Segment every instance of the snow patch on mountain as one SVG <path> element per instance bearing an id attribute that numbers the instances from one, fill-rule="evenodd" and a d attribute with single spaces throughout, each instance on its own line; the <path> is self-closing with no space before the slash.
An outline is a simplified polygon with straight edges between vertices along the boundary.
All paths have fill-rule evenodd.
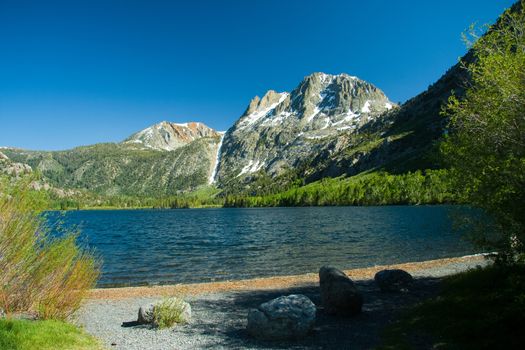
<path id="1" fill-rule="evenodd" d="M 209 179 L 208 184 L 212 184 L 215 183 L 216 179 L 217 171 L 219 166 L 220 160 L 221 150 L 224 138 L 224 132 L 218 132 L 221 133 L 221 138 L 219 143 L 217 147 L 217 151 L 215 159 L 214 167 Z"/>
<path id="2" fill-rule="evenodd" d="M 258 160 L 254 161 L 255 160 L 250 160 L 248 164 L 242 168 L 241 172 L 236 176 L 238 177 L 245 174 L 254 173 L 260 170 L 265 164 L 265 163 Z"/>
<path id="3" fill-rule="evenodd" d="M 258 110 L 243 117 L 239 125 L 239 129 L 243 129 L 248 127 L 256 123 L 262 118 L 266 117 L 272 113 L 276 107 L 284 101 L 289 95 L 289 94 L 285 92 L 279 94 L 280 96 L 279 100 L 261 110 Z"/>
<path id="4" fill-rule="evenodd" d="M 366 113 L 370 113 L 370 102 L 371 101 L 367 100 L 361 110 L 361 112 Z"/>

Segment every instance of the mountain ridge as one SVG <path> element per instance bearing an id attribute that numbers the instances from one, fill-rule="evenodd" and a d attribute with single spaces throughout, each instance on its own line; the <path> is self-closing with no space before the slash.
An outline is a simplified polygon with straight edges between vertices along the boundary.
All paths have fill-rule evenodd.
<path id="1" fill-rule="evenodd" d="M 363 125 L 389 110 L 398 106 L 391 102 L 382 91 L 372 84 L 344 73 L 333 75 L 317 72 L 307 76 L 290 92 L 276 92 L 270 89 L 261 99 L 257 96 L 252 99 L 245 111 L 233 126 L 226 132 L 218 174 L 219 187 L 228 187 L 233 183 L 250 182 L 251 175 L 262 171 L 271 177 L 278 176 L 294 168 L 324 150 L 324 142 L 337 137 L 342 134 L 355 133 Z"/>
<path id="2" fill-rule="evenodd" d="M 205 137 L 216 137 L 221 133 L 213 129 L 200 122 L 173 123 L 175 122 L 162 121 L 135 133 L 125 139 L 122 143 L 133 143 L 142 145 L 145 147 L 158 150 L 172 151 L 185 145 L 197 139 Z"/>
<path id="3" fill-rule="evenodd" d="M 219 132 L 199 122 L 177 123 L 165 121 L 152 125 L 131 135 L 121 142 L 78 147 L 71 150 L 48 152 L 7 149 L 8 156 L 42 172 L 56 187 L 80 188 L 106 195 L 166 195 L 193 190 L 201 186 L 214 185 L 227 192 L 259 193 L 261 180 L 270 179 L 284 189 L 295 179 L 302 179 L 307 183 L 324 177 L 349 176 L 385 165 L 390 159 L 407 152 L 407 148 L 391 147 L 407 136 L 403 131 L 396 133 L 390 132 L 403 123 L 402 112 L 412 100 L 400 106 L 394 103 L 375 85 L 345 73 L 333 75 L 317 72 L 307 76 L 290 92 L 267 91 L 262 97 L 256 96 L 249 102 L 244 112 L 226 132 Z M 141 181 L 148 184 L 141 187 Z M 392 149 L 399 153 L 393 155 Z"/>

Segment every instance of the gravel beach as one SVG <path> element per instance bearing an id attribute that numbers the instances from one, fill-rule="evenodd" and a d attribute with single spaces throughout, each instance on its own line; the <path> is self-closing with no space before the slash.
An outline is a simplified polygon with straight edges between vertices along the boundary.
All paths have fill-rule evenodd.
<path id="1" fill-rule="evenodd" d="M 351 318 L 339 318 L 325 315 L 319 307 L 315 329 L 307 337 L 291 342 L 265 342 L 252 339 L 245 330 L 247 312 L 262 303 L 282 295 L 303 294 L 309 297 L 316 305 L 320 305 L 319 290 L 315 274 L 269 278 L 241 281 L 172 286 L 102 289 L 92 291 L 90 298 L 77 315 L 76 322 L 89 333 L 101 339 L 108 348 L 128 350 L 141 349 L 162 350 L 175 349 L 369 349 L 377 346 L 382 330 L 395 319 L 400 310 L 436 294 L 439 290 L 439 282 L 442 277 L 489 263 L 483 256 L 478 255 L 459 258 L 443 259 L 425 262 L 382 266 L 346 271 L 365 297 L 362 314 Z M 160 299 L 163 295 L 183 295 L 192 306 L 193 314 L 192 323 L 165 330 L 158 330 L 135 324 L 139 306 Z M 384 268 L 402 268 L 410 272 L 416 279 L 415 286 L 409 292 L 397 294 L 380 292 L 372 279 L 375 272 Z"/>

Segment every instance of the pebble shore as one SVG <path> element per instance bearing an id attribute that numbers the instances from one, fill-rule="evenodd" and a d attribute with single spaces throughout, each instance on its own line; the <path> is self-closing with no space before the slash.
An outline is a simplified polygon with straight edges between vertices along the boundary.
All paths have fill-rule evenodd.
<path id="1" fill-rule="evenodd" d="M 76 322 L 89 333 L 101 339 L 104 345 L 111 349 L 135 350 L 142 349 L 160 350 L 181 349 L 342 349 L 352 343 L 351 349 L 368 349 L 376 346 L 382 329 L 394 320 L 399 310 L 437 293 L 439 281 L 442 277 L 488 264 L 483 254 L 463 257 L 374 267 L 345 271 L 356 283 L 365 296 L 365 301 L 362 314 L 353 318 L 341 319 L 325 316 L 319 312 L 314 332 L 306 338 L 291 342 L 262 342 L 251 339 L 246 332 L 246 317 L 250 308 L 255 308 L 261 303 L 282 295 L 303 293 L 319 306 L 318 276 L 314 273 L 296 276 L 287 276 L 197 284 L 145 287 L 113 288 L 92 290 L 88 300 L 77 316 Z M 192 306 L 193 314 L 192 323 L 165 330 L 157 330 L 132 324 L 136 319 L 139 306 L 169 295 L 183 295 Z M 372 281 L 374 274 L 384 268 L 399 268 L 410 272 L 416 279 L 416 287 L 408 293 L 394 294 L 381 293 Z"/>

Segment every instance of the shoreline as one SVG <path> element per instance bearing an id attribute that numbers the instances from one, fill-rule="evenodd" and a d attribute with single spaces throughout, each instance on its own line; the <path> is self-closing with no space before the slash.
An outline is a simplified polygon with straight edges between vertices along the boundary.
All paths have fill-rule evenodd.
<path id="1" fill-rule="evenodd" d="M 239 291 L 284 289 L 289 288 L 310 286 L 318 284 L 318 273 L 307 273 L 306 274 L 296 275 L 265 277 L 230 281 L 210 282 L 153 286 L 122 287 L 108 288 L 96 288 L 89 291 L 86 300 L 113 300 L 142 297 L 153 297 L 178 295 L 189 296 L 226 292 Z M 403 269 L 417 277 L 419 272 L 448 265 L 468 262 L 472 264 L 485 264 L 490 252 L 459 257 L 437 259 L 418 262 L 410 262 L 395 264 L 370 266 L 370 267 L 352 269 L 343 271 L 353 280 L 362 280 L 373 279 L 375 273 L 383 269 Z"/>
<path id="2" fill-rule="evenodd" d="M 150 206 L 138 207 L 116 207 L 106 206 L 100 207 L 96 206 L 92 207 L 70 208 L 64 209 L 47 209 L 44 211 L 59 211 L 63 212 L 76 211 L 109 211 L 116 210 L 114 211 L 127 210 L 162 210 L 207 209 L 253 209 L 276 208 L 282 209 L 287 208 L 316 208 L 339 207 L 374 207 L 397 206 L 419 207 L 422 206 L 464 206 L 468 204 L 451 201 L 453 202 L 432 203 L 434 202 L 417 204 L 399 203 L 359 205 L 307 205 L 285 206 L 234 206 L 212 205 L 206 205 L 190 207 L 154 207 Z"/>

